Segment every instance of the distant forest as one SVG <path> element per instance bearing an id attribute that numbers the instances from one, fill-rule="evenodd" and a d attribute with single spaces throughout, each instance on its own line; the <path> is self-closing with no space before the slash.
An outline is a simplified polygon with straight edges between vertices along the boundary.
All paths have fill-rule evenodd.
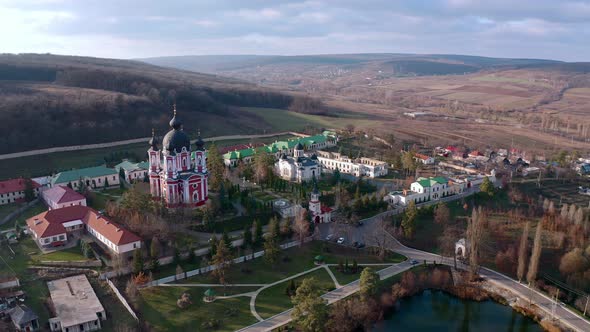
<path id="1" fill-rule="evenodd" d="M 161 135 L 167 129 L 173 102 L 177 103 L 178 111 L 192 137 L 199 127 L 206 136 L 236 133 L 256 132 L 256 123 L 237 111 L 236 106 L 287 108 L 293 102 L 291 96 L 232 79 L 159 67 L 131 61 L 45 55 L 0 55 L 0 131 L 0 154 L 49 147 L 97 143 L 149 136 L 153 126 Z"/>

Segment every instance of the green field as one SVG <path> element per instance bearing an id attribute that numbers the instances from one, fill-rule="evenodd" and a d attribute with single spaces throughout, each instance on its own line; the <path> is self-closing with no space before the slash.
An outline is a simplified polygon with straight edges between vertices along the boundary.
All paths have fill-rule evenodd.
<path id="1" fill-rule="evenodd" d="M 245 107 L 241 110 L 252 113 L 264 119 L 274 130 L 281 131 L 297 131 L 305 129 L 306 127 L 327 128 L 332 128 L 336 129 L 343 128 L 348 124 L 352 124 L 359 127 L 375 124 L 379 121 L 364 119 L 356 114 L 348 113 L 341 113 L 334 117 L 314 115 L 292 112 L 282 109 Z"/>
<path id="2" fill-rule="evenodd" d="M 249 305 L 250 297 L 239 297 L 228 299 L 218 299 L 211 303 L 206 303 L 202 300 L 205 289 L 198 287 L 151 287 L 141 291 L 141 299 L 140 306 L 142 315 L 154 331 L 197 331 L 208 330 L 201 326 L 206 321 L 213 319 L 219 320 L 220 327 L 215 331 L 234 331 L 245 326 L 251 325 L 257 321 L 250 312 Z M 176 305 L 177 299 L 185 292 L 190 293 L 192 304 L 187 308 L 181 309 Z"/>
<path id="3" fill-rule="evenodd" d="M 286 281 L 263 290 L 258 295 L 255 302 L 257 312 L 261 317 L 266 319 L 293 307 L 291 299 L 286 293 L 286 289 L 291 281 Z M 316 284 L 322 289 L 323 293 L 327 293 L 335 288 L 334 282 L 329 275 L 324 269 L 319 269 L 294 279 L 296 285 L 301 283 L 304 279 L 313 277 L 316 281 Z"/>
<path id="4" fill-rule="evenodd" d="M 26 219 L 36 215 L 43 212 L 47 210 L 47 207 L 43 203 L 39 202 L 32 206 L 15 218 L 8 222 L 0 226 L 0 230 L 13 229 L 17 222 L 19 226 L 24 227 L 26 223 Z"/>
<path id="5" fill-rule="evenodd" d="M 30 257 L 35 261 L 86 261 L 89 259 L 82 255 L 80 247 L 76 245 L 76 247 L 60 250 L 51 253 L 34 255 Z"/>

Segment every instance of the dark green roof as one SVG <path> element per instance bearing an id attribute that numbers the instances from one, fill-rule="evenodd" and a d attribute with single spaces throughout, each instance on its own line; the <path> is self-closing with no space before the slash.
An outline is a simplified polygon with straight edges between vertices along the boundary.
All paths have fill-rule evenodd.
<path id="1" fill-rule="evenodd" d="M 99 166 L 79 169 L 61 172 L 54 176 L 51 182 L 52 185 L 57 184 L 68 183 L 74 181 L 79 181 L 80 178 L 93 178 L 97 177 L 111 175 L 115 175 L 119 173 L 113 168 L 107 168 L 105 165 Z"/>
<path id="2" fill-rule="evenodd" d="M 215 296 L 215 291 L 212 289 L 207 289 L 204 293 L 204 295 L 208 297 L 212 297 Z"/>

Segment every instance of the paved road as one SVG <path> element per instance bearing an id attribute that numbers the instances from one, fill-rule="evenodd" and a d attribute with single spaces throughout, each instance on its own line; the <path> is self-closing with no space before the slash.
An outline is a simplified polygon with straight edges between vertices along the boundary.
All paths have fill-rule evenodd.
<path id="1" fill-rule="evenodd" d="M 0 155 L 0 160 L 16 158 L 37 155 L 54 153 L 59 152 L 75 151 L 105 148 L 118 146 L 139 143 L 146 142 L 152 137 L 144 137 L 146 138 L 141 138 L 125 140 L 113 142 L 82 145 L 58 147 L 34 150 Z M 241 139 L 260 138 L 270 137 L 282 135 L 287 135 L 302 136 L 302 134 L 294 132 L 278 132 L 280 133 L 275 133 L 255 135 L 230 135 L 211 137 L 203 139 L 205 141 L 217 141 Z M 194 143 L 196 139 L 191 142 Z"/>
<path id="2" fill-rule="evenodd" d="M 407 247 L 381 228 L 378 215 L 364 220 L 364 226 L 356 228 L 352 226 L 336 230 L 344 233 L 333 233 L 336 237 L 351 233 L 351 239 L 362 238 L 368 246 L 377 244 L 379 242 L 384 243 L 386 248 L 410 258 L 406 261 L 378 271 L 382 279 L 406 271 L 412 267 L 411 260 L 432 262 L 434 261 L 451 266 L 454 264 L 453 259 L 435 254 Z M 529 299 L 541 309 L 551 314 L 554 302 L 546 296 L 511 278 L 489 269 L 483 268 L 479 271 L 482 277 L 499 286 L 510 290 L 524 299 Z M 590 331 L 590 322 L 584 319 L 565 307 L 558 304 L 555 307 L 555 317 L 574 331 Z M 256 332 L 269 331 L 291 321 L 291 309 L 275 316 L 240 330 L 246 332 Z M 359 287 L 358 280 L 322 296 L 330 303 L 340 300 L 356 292 Z M 459 268 L 466 267 L 459 263 Z M 381 236 L 373 236 L 375 232 Z M 327 228 L 329 232 L 334 230 Z"/>

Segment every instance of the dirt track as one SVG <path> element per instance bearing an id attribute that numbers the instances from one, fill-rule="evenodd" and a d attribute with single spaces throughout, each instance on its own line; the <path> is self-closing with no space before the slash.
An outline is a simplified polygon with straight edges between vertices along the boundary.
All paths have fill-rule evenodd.
<path id="1" fill-rule="evenodd" d="M 27 151 L 0 155 L 0 160 L 3 160 L 29 156 L 47 154 L 59 152 L 77 151 L 95 149 L 112 147 L 131 144 L 146 142 L 151 138 L 149 137 L 143 137 L 145 138 L 140 138 L 120 141 L 105 143 L 59 147 Z M 205 138 L 204 141 L 218 141 L 239 139 L 260 138 L 270 137 L 283 135 L 306 136 L 302 134 L 294 132 L 280 132 L 276 133 L 255 135 L 228 135 Z M 195 140 L 191 141 L 194 143 Z"/>

